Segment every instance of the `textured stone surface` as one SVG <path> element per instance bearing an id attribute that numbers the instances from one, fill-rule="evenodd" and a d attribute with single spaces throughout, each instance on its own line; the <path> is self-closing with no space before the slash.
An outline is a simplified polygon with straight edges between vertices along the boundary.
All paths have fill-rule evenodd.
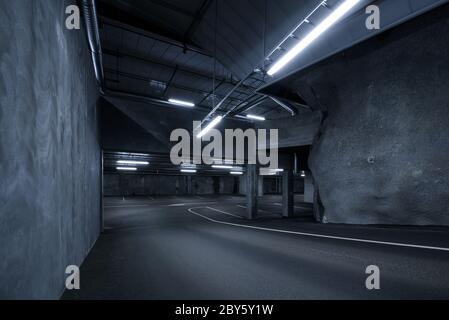
<path id="1" fill-rule="evenodd" d="M 96 107 L 97 89 L 84 30 L 65 30 L 65 7 L 73 2 L 51 0 L 29 1 L 0 1 L 0 171 L 2 175 L 0 185 L 0 298 L 59 298 L 64 288 L 66 266 L 70 264 L 80 265 L 89 250 L 97 238 L 100 230 L 100 152 L 98 140 Z"/>
<path id="2" fill-rule="evenodd" d="M 312 144 L 320 126 L 321 118 L 321 114 L 317 112 L 313 112 L 303 108 L 299 108 L 297 115 L 292 116 L 282 109 L 277 108 L 266 115 L 267 121 L 260 122 L 256 123 L 257 128 L 270 129 L 278 129 L 278 144 L 279 148 L 302 146 Z"/>
<path id="3" fill-rule="evenodd" d="M 309 162 L 323 208 L 318 218 L 325 222 L 340 223 L 373 224 L 449 225 L 449 44 L 449 6 L 444 6 L 373 39 L 361 44 L 304 71 L 301 76 L 301 81 L 306 80 L 316 91 L 322 105 L 326 107 L 325 118 L 313 148 Z"/>

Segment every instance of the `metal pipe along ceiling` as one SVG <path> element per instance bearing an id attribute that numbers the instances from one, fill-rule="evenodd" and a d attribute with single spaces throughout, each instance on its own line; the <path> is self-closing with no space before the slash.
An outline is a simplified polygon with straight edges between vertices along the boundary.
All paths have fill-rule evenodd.
<path id="1" fill-rule="evenodd" d="M 104 73 L 102 59 L 102 53 L 99 33 L 98 24 L 97 14 L 96 9 L 96 4 L 95 0 L 82 0 L 81 2 L 86 34 L 88 41 L 95 73 L 96 78 L 100 88 L 100 92 L 103 93 L 104 85 Z"/>

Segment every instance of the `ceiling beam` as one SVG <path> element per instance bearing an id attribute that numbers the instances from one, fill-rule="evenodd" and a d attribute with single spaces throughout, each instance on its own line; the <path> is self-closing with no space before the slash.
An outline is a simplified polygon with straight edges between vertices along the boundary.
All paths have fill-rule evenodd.
<path id="1" fill-rule="evenodd" d="M 118 52 L 118 51 L 107 48 L 103 48 L 102 53 L 108 55 L 113 56 L 117 58 L 125 57 L 131 59 L 141 61 L 142 63 L 151 64 L 164 67 L 170 69 L 171 71 L 177 68 L 178 72 L 184 73 L 190 75 L 195 76 L 206 79 L 212 80 L 214 76 L 194 70 L 160 61 L 156 61 L 151 59 L 138 56 L 133 54 L 127 53 Z M 216 77 L 217 81 L 234 86 L 238 82 L 229 80 L 224 77 Z M 242 86 L 243 89 L 250 90 L 255 90 L 258 88 L 247 86 Z"/>
<path id="2" fill-rule="evenodd" d="M 105 69 L 105 73 L 106 73 L 130 79 L 141 81 L 148 83 L 152 80 L 154 80 L 160 82 L 166 82 L 164 81 L 159 80 L 155 79 L 152 79 L 148 77 L 127 72 L 119 71 L 114 69 L 106 68 Z M 193 93 L 201 95 L 208 95 L 209 93 L 210 92 L 199 89 L 186 86 L 178 84 L 173 83 L 172 82 L 171 87 Z M 240 103 L 241 101 L 242 100 L 235 98 L 231 97 L 228 99 L 236 103 Z M 218 99 L 223 97 L 221 95 L 217 95 Z M 109 81 L 108 77 L 106 80 Z M 117 79 L 112 79 L 115 80 Z"/>
<path id="3" fill-rule="evenodd" d="M 196 30 L 213 1 L 214 0 L 204 0 L 202 4 L 198 10 L 195 14 L 194 18 L 191 23 L 184 35 L 184 39 L 189 42 L 191 38 Z"/>
<path id="4" fill-rule="evenodd" d="M 165 89 L 162 95 L 165 98 L 168 91 L 178 70 L 178 66 L 176 66 L 171 75 L 169 80 L 166 85 Z"/>
<path id="5" fill-rule="evenodd" d="M 141 93 L 106 88 L 105 94 L 110 97 L 114 97 L 126 99 L 136 101 L 141 101 L 153 103 L 157 105 L 174 107 L 175 108 L 186 108 L 184 107 L 177 106 L 168 102 L 156 97 L 145 95 Z M 194 110 L 200 112 L 207 113 L 210 109 L 208 106 L 196 105 Z M 235 118 L 235 120 L 243 120 L 240 118 Z M 224 112 L 227 110 L 218 110 Z"/>
<path id="6" fill-rule="evenodd" d="M 100 22 L 114 27 L 146 37 L 180 47 L 185 51 L 192 51 L 212 58 L 211 54 L 195 45 L 189 41 L 186 41 L 183 35 L 164 29 L 146 20 L 126 12 L 115 6 L 103 0 L 97 2 L 97 11 L 100 18 Z M 135 28 L 154 35 L 154 36 L 135 30 Z"/>
<path id="7" fill-rule="evenodd" d="M 161 0 L 149 0 L 149 2 L 156 5 L 161 7 L 178 13 L 188 17 L 191 18 L 195 18 L 195 15 L 191 12 L 174 4 L 166 2 L 167 1 Z"/>
<path id="8" fill-rule="evenodd" d="M 211 96 L 214 92 L 215 91 L 224 83 L 224 80 L 223 80 L 219 82 L 218 85 L 215 86 L 213 90 L 208 93 L 201 101 L 199 104 L 201 104 Z"/>

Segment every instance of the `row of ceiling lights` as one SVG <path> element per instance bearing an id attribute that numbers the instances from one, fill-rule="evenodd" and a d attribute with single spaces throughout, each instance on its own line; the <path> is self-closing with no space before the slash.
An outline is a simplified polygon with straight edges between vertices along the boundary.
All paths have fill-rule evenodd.
<path id="1" fill-rule="evenodd" d="M 128 165 L 126 166 L 117 166 L 116 169 L 120 171 L 137 171 L 137 167 L 133 166 L 127 166 L 130 165 L 142 165 L 144 166 L 149 165 L 148 161 L 124 160 L 117 160 L 116 164 L 123 165 Z M 242 167 L 236 167 L 229 165 L 220 165 L 214 164 L 216 165 L 211 165 L 212 168 L 216 169 L 220 169 L 231 170 L 228 172 L 232 175 L 243 175 Z M 285 171 L 282 169 L 261 169 L 261 175 L 275 175 L 279 173 Z M 187 167 L 179 169 L 181 173 L 197 173 L 198 170 Z M 225 160 L 225 163 L 230 161 Z M 306 175 L 301 175 L 304 176 Z"/>
<path id="2" fill-rule="evenodd" d="M 187 101 L 171 98 L 167 100 L 169 101 L 168 102 L 174 105 L 186 107 L 195 107 L 195 103 Z M 245 116 L 247 117 L 246 118 L 254 120 L 263 121 L 265 120 L 265 118 L 261 116 L 249 114 Z M 214 122 L 214 126 L 219 122 L 221 121 L 221 117 L 215 124 Z M 216 120 L 218 118 L 217 116 Z M 211 129 L 207 130 L 208 131 Z"/>
<path id="3" fill-rule="evenodd" d="M 298 55 L 322 34 L 326 31 L 339 20 L 357 4 L 361 0 L 347 0 L 335 10 L 322 22 L 317 26 L 304 38 L 278 61 L 267 71 L 268 75 L 272 76 L 280 70 Z M 198 133 L 197 138 L 201 138 L 203 136 L 219 123 L 224 118 L 221 116 L 217 116 L 202 130 Z M 168 102 L 175 105 L 187 107 L 196 107 L 193 102 L 170 98 Z M 148 165 L 149 163 L 145 161 L 119 160 L 117 164 L 136 165 Z M 260 116 L 248 114 L 246 117 L 254 120 L 263 121 L 266 119 Z M 116 167 L 117 170 L 136 171 L 138 167 Z M 228 166 L 212 165 L 213 168 L 226 169 L 233 169 L 233 166 Z M 276 169 L 271 171 L 267 171 L 266 175 L 276 174 L 283 171 L 282 169 Z M 179 171 L 186 173 L 197 173 L 196 169 L 182 169 Z M 244 174 L 240 171 L 230 171 L 231 174 Z M 305 176 L 305 172 L 300 175 Z"/>
<path id="4" fill-rule="evenodd" d="M 243 173 L 241 168 L 225 165 L 212 165 L 211 167 L 215 169 L 227 169 L 231 170 L 229 174 L 236 175 L 242 175 Z M 118 160 L 116 163 L 119 165 L 149 165 L 148 161 L 123 160 Z M 131 166 L 117 166 L 116 169 L 120 171 L 137 171 L 137 167 Z M 196 173 L 197 171 L 196 169 L 182 168 L 181 167 L 180 172 L 185 173 Z M 241 170 L 239 171 L 236 170 Z"/>
<path id="5" fill-rule="evenodd" d="M 277 61 L 273 64 L 267 72 L 268 76 L 273 76 L 288 64 L 324 33 L 328 30 L 346 14 L 358 4 L 362 0 L 346 0 L 338 7 L 326 18 L 319 24 L 306 36 L 300 41 Z M 214 118 L 197 136 L 199 139 L 203 136 L 223 119 L 223 116 L 219 115 Z M 247 115 L 247 117 L 257 120 L 261 120 L 263 119 L 256 119 L 255 116 Z M 323 0 L 321 5 L 326 5 L 326 0 Z"/>

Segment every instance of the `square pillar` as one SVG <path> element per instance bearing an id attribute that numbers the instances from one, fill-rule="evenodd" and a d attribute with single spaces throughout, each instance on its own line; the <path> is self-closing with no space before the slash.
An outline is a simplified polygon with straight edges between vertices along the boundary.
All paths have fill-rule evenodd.
<path id="1" fill-rule="evenodd" d="M 304 202 L 309 203 L 314 203 L 314 186 L 312 177 L 309 171 L 304 178 Z"/>
<path id="2" fill-rule="evenodd" d="M 189 174 L 187 177 L 186 175 L 186 187 L 187 195 L 191 195 L 193 194 L 192 185 L 192 178 Z"/>
<path id="3" fill-rule="evenodd" d="M 258 173 L 257 166 L 254 164 L 247 165 L 246 180 L 246 195 L 247 217 L 248 219 L 252 219 L 256 218 L 257 212 L 257 195 L 258 177 Z"/>
<path id="4" fill-rule="evenodd" d="M 264 176 L 260 175 L 258 177 L 258 196 L 261 197 L 264 195 Z"/>
<path id="5" fill-rule="evenodd" d="M 286 170 L 283 172 L 282 179 L 282 216 L 285 217 L 293 217 L 294 207 L 294 178 L 292 170 Z"/>

